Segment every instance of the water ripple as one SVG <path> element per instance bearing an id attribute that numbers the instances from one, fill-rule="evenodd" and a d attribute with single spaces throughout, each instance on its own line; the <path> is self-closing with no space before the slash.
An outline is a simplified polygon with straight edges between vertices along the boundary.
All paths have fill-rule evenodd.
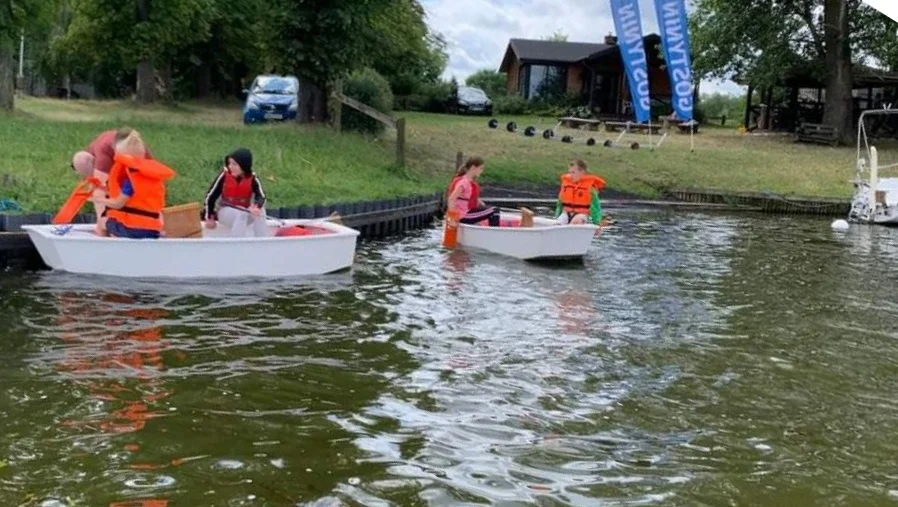
<path id="1" fill-rule="evenodd" d="M 824 219 L 640 212 L 620 214 L 581 265 L 539 266 L 475 252 L 440 250 L 438 230 L 363 246 L 353 272 L 301 281 L 182 284 L 162 281 L 138 282 L 48 273 L 17 275 L 1 279 L 0 319 L 7 324 L 0 347 L 0 425 L 0 499 L 2 504 L 119 505 L 297 505 L 321 507 L 349 505 L 784 505 L 795 501 L 872 504 L 894 501 L 898 480 L 890 465 L 898 449 L 894 435 L 898 304 L 892 294 L 898 278 L 889 264 L 898 250 L 898 236 L 884 229 L 859 228 L 834 236 Z"/>

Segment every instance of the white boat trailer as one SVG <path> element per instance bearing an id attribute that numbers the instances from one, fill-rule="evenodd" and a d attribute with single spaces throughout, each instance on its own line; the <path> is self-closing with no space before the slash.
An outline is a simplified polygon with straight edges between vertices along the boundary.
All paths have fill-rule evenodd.
<path id="1" fill-rule="evenodd" d="M 898 168 L 898 163 L 879 166 L 879 155 L 875 146 L 871 146 L 866 132 L 865 119 L 869 116 L 881 116 L 898 115 L 898 110 L 892 109 L 890 104 L 885 109 L 866 111 L 861 114 L 858 125 L 856 177 L 853 183 L 855 187 L 855 194 L 852 199 L 849 220 L 853 222 L 884 225 L 893 225 L 898 226 L 898 177 L 881 178 L 880 173 L 885 170 Z M 868 179 L 864 179 L 866 172 Z"/>

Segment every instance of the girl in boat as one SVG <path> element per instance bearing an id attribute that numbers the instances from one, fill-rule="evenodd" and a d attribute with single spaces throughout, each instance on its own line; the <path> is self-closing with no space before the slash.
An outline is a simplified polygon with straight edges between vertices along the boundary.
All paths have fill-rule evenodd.
<path id="1" fill-rule="evenodd" d="M 605 188 L 605 181 L 601 178 L 588 172 L 588 167 L 585 161 L 578 159 L 571 162 L 568 168 L 568 172 L 561 177 L 561 187 L 556 208 L 556 222 L 560 225 L 572 225 L 589 224 L 599 225 L 602 219 L 601 205 L 598 192 Z"/>
<path id="2" fill-rule="evenodd" d="M 264 210 L 266 198 L 260 181 L 252 171 L 253 158 L 249 149 L 241 148 L 225 157 L 225 166 L 213 182 L 206 195 L 203 216 L 207 228 L 215 229 L 217 220 L 229 228 L 231 237 L 245 237 L 250 230 L 255 237 L 264 237 L 270 235 Z"/>
<path id="3" fill-rule="evenodd" d="M 477 224 L 486 220 L 490 226 L 496 227 L 500 225 L 500 215 L 498 209 L 486 206 L 480 199 L 480 188 L 476 180 L 486 167 L 483 159 L 479 157 L 474 157 L 467 160 L 465 164 L 459 169 L 449 186 L 448 208 L 449 214 L 457 216 L 460 222 L 466 224 Z"/>
<path id="4" fill-rule="evenodd" d="M 106 220 L 105 227 L 108 234 L 114 237 L 136 239 L 155 239 L 160 237 L 163 228 L 162 211 L 165 206 L 166 187 L 165 182 L 175 176 L 174 171 L 163 164 L 147 157 L 145 146 L 138 132 L 132 131 L 115 146 L 114 162 L 109 174 L 107 189 L 96 189 L 91 199 L 94 203 L 107 207 L 104 213 Z"/>

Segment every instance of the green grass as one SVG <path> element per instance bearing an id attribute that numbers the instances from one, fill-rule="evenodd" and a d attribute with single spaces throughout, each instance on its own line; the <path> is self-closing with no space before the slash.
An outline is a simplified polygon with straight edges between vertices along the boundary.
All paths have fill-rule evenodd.
<path id="1" fill-rule="evenodd" d="M 656 151 L 601 147 L 604 140 L 616 138 L 618 134 L 559 129 L 555 141 L 545 141 L 541 137 L 527 138 L 520 133 L 511 135 L 503 130 L 508 121 L 516 121 L 521 132 L 528 125 L 535 125 L 539 132 L 554 125 L 555 119 L 530 117 L 500 117 L 500 130 L 489 130 L 483 117 L 462 117 L 420 114 L 407 114 L 412 127 L 411 142 L 419 159 L 426 152 L 430 159 L 445 161 L 453 158 L 456 150 L 461 149 L 468 155 L 476 154 L 484 157 L 488 163 L 484 181 L 505 184 L 527 182 L 534 184 L 555 183 L 571 158 L 582 158 L 588 162 L 592 171 L 602 176 L 614 190 L 651 197 L 670 189 L 685 188 L 749 192 L 770 192 L 784 195 L 849 198 L 853 189 L 850 181 L 854 176 L 856 150 L 855 146 L 834 148 L 793 143 L 788 136 L 745 135 L 732 128 L 705 126 L 695 137 L 695 152 L 690 152 L 690 137 L 673 131 Z M 881 164 L 895 162 L 898 157 L 895 142 L 880 144 Z M 645 135 L 630 135 L 624 140 L 635 140 L 644 146 L 649 143 Z M 557 140 L 564 134 L 574 135 L 576 144 L 564 144 Z M 587 148 L 584 140 L 593 136 L 599 145 Z"/>
<path id="2" fill-rule="evenodd" d="M 70 167 L 71 154 L 85 146 L 102 130 L 127 125 L 139 129 L 155 156 L 175 169 L 177 176 L 168 186 L 168 202 L 172 204 L 201 200 L 222 164 L 224 155 L 242 145 L 254 152 L 254 167 L 263 182 L 273 206 L 339 202 L 416 195 L 441 189 L 444 183 L 436 177 L 419 171 L 399 170 L 394 167 L 394 148 L 387 141 L 377 141 L 354 135 L 337 135 L 329 129 L 320 127 L 298 127 L 294 124 L 248 128 L 241 125 L 239 108 L 194 105 L 169 108 L 137 108 L 114 102 L 67 102 L 48 100 L 25 99 L 19 101 L 16 115 L 0 117 L 0 146 L 4 147 L 0 167 L 0 198 L 13 198 L 29 211 L 52 211 L 58 209 L 77 181 Z"/>
<path id="3" fill-rule="evenodd" d="M 139 129 L 155 155 L 175 169 L 178 175 L 169 185 L 169 204 L 200 201 L 221 164 L 223 155 L 240 146 L 251 148 L 273 207 L 417 195 L 443 189 L 452 174 L 456 151 L 483 156 L 487 161 L 484 184 L 554 186 L 571 158 L 583 158 L 614 190 L 652 198 L 666 189 L 687 187 L 743 191 L 762 191 L 805 196 L 849 197 L 855 156 L 854 149 L 796 145 L 782 138 L 740 135 L 734 129 L 707 127 L 696 138 L 696 151 L 690 153 L 688 136 L 673 133 L 658 151 L 602 148 L 601 143 L 612 134 L 598 132 L 558 131 L 574 135 L 579 143 L 571 145 L 486 128 L 487 118 L 403 113 L 408 119 L 408 169 L 395 169 L 392 132 L 377 140 L 350 134 L 339 135 L 324 127 L 270 126 L 248 128 L 240 124 L 240 111 L 237 105 L 191 104 L 172 107 L 138 108 L 123 102 L 90 102 L 26 99 L 17 101 L 17 113 L 0 117 L 0 198 L 15 198 L 27 211 L 55 211 L 77 182 L 69 166 L 71 154 L 86 145 L 101 130 L 127 125 Z M 521 128 L 533 124 L 541 131 L 554 125 L 552 118 L 500 117 L 501 124 L 514 119 Z M 582 141 L 593 135 L 600 145 L 588 148 Z M 644 135 L 630 137 L 646 145 Z"/>

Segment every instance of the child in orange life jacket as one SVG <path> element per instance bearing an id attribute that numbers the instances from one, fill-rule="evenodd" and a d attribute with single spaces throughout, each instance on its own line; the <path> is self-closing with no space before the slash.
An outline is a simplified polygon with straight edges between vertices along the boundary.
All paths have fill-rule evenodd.
<path id="1" fill-rule="evenodd" d="M 266 199 L 260 180 L 252 172 L 253 157 L 249 149 L 241 148 L 225 157 L 225 166 L 213 182 L 206 196 L 203 217 L 207 228 L 212 229 L 216 228 L 216 219 L 230 229 L 230 237 L 244 237 L 250 229 L 253 236 L 262 237 L 270 235 L 263 207 Z"/>
<path id="2" fill-rule="evenodd" d="M 163 164 L 146 157 L 145 145 L 137 132 L 133 130 L 122 140 L 116 144 L 112 167 L 110 171 L 106 189 L 96 189 L 91 200 L 98 205 L 105 206 L 106 230 L 113 237 L 136 239 L 159 239 L 163 227 L 162 212 L 165 205 L 165 181 L 174 177 L 175 172 Z"/>
<path id="3" fill-rule="evenodd" d="M 605 187 L 605 182 L 602 178 L 588 173 L 588 165 L 582 160 L 577 159 L 571 162 L 567 173 L 561 177 L 561 184 L 556 211 L 556 222 L 560 225 L 576 225 L 589 223 L 597 225 L 601 222 L 602 217 L 601 204 L 598 193 Z"/>
<path id="4" fill-rule="evenodd" d="M 479 198 L 479 187 L 475 181 L 478 176 L 483 172 L 485 164 L 482 158 L 474 157 L 467 160 L 465 164 L 459 169 L 449 188 L 448 209 L 455 210 L 460 218 L 460 222 L 466 224 L 477 224 L 486 219 L 490 226 L 497 227 L 500 223 L 500 214 L 496 208 L 485 206 Z"/>

